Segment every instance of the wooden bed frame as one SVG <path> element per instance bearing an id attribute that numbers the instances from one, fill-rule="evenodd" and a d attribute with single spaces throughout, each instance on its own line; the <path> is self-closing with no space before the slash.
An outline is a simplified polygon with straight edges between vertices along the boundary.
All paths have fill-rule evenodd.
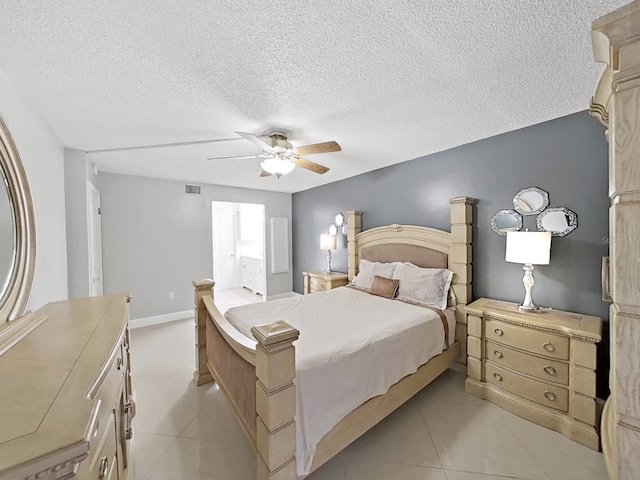
<path id="1" fill-rule="evenodd" d="M 215 380 L 228 399 L 243 428 L 257 451 L 257 480 L 298 480 L 295 461 L 296 435 L 294 419 L 296 404 L 294 379 L 295 375 L 295 350 L 293 343 L 299 336 L 299 331 L 282 320 L 251 328 L 255 341 L 244 336 L 228 322 L 214 304 L 213 280 L 193 281 L 195 292 L 196 383 L 200 385 Z M 457 298 L 455 344 L 391 387 L 385 394 L 372 398 L 351 412 L 320 440 L 317 446 L 311 470 L 314 471 L 404 403 L 449 367 L 466 372 L 466 319 L 463 308 L 471 299 L 471 285 L 472 199 L 467 197 L 451 198 L 451 233 L 426 227 L 390 225 L 361 232 L 361 212 L 351 211 L 347 212 L 349 281 L 356 275 L 360 258 L 378 261 L 414 261 L 421 248 L 428 260 L 422 262 L 422 267 L 447 265 L 454 273 L 452 287 Z M 399 252 L 406 258 L 389 258 Z"/>

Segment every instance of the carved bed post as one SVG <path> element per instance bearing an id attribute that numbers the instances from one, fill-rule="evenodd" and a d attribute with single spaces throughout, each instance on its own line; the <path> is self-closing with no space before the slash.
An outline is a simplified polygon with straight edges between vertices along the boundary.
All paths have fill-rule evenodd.
<path id="1" fill-rule="evenodd" d="M 256 446 L 258 451 L 257 462 L 257 480 L 296 480 L 296 464 L 295 460 L 296 434 L 294 419 L 296 408 L 295 386 L 293 382 L 295 375 L 295 349 L 292 343 L 299 338 L 299 331 L 283 321 L 252 327 L 251 331 L 258 343 L 256 350 L 256 407 L 257 415 Z"/>
<path id="2" fill-rule="evenodd" d="M 353 278 L 358 272 L 359 261 L 357 247 L 356 242 L 355 244 L 356 235 L 360 233 L 362 229 L 361 218 L 362 220 L 362 212 L 353 210 L 347 212 L 347 229 L 348 233 L 347 237 L 348 243 L 348 279 L 350 283 Z"/>
<path id="3" fill-rule="evenodd" d="M 206 353 L 206 321 L 208 314 L 205 306 L 203 302 L 203 297 L 211 296 L 213 300 L 213 289 L 215 282 L 210 279 L 203 279 L 191 282 L 195 289 L 194 306 L 195 330 L 195 360 L 196 368 L 194 374 L 194 380 L 198 386 L 210 382 L 214 380 L 206 365 L 207 358 Z"/>
<path id="4" fill-rule="evenodd" d="M 472 207 L 475 199 L 468 197 L 456 197 L 450 199 L 451 208 L 451 243 L 450 268 L 454 273 L 452 287 L 457 299 L 456 316 L 456 338 L 461 344 L 461 353 L 458 363 L 466 365 L 466 343 L 467 333 L 466 316 L 464 308 L 472 299 L 472 278 L 471 274 L 472 252 L 472 227 L 473 211 Z M 466 367 L 461 370 L 466 373 Z"/>

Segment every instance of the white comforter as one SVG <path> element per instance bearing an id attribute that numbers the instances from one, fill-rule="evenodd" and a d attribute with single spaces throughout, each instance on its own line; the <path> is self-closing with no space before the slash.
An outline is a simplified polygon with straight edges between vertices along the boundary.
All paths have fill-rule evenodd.
<path id="1" fill-rule="evenodd" d="M 416 371 L 418 367 L 443 351 L 445 337 L 441 319 L 431 310 L 375 296 L 348 288 L 339 288 L 330 291 L 231 308 L 224 315 L 243 334 L 253 339 L 250 330 L 252 326 L 283 319 L 300 331 L 300 338 L 294 343 L 296 350 L 296 457 L 298 475 L 309 474 L 317 443 L 328 432 L 345 416 L 367 400 L 383 393 L 405 376 Z M 452 311 L 445 311 L 449 324 L 449 339 L 453 342 L 455 319 Z"/>

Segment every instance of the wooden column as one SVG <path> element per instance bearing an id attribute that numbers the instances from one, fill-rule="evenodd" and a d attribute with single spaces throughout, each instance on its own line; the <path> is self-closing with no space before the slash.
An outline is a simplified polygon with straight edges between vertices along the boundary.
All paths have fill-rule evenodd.
<path id="1" fill-rule="evenodd" d="M 350 283 L 354 276 L 358 274 L 359 259 L 355 241 L 356 235 L 360 233 L 362 229 L 362 225 L 361 221 L 362 217 L 362 212 L 352 210 L 347 212 L 347 230 L 348 252 L 348 279 Z"/>
<path id="2" fill-rule="evenodd" d="M 257 420 L 256 441 L 258 453 L 257 460 L 257 480 L 296 480 L 296 464 L 295 460 L 296 436 L 294 417 L 296 409 L 296 400 L 294 380 L 295 374 L 295 349 L 292 343 L 299 338 L 299 331 L 283 321 L 252 327 L 251 331 L 258 343 L 256 350 L 256 402 Z"/>
<path id="3" fill-rule="evenodd" d="M 593 22 L 591 34 L 595 60 L 606 64 L 589 112 L 609 128 L 609 195 L 611 204 L 609 215 L 610 296 L 613 302 L 610 308 L 611 368 L 609 379 L 611 394 L 604 408 L 601 431 L 603 451 L 610 478 L 614 480 L 635 480 L 640 478 L 640 379 L 640 139 L 640 1 L 636 0 Z"/>
<path id="4" fill-rule="evenodd" d="M 198 386 L 210 382 L 214 380 L 206 365 L 206 321 L 208 314 L 202 298 L 209 295 L 213 300 L 213 289 L 215 282 L 210 279 L 202 279 L 191 282 L 195 289 L 194 304 L 195 334 L 195 365 L 194 380 Z"/>
<path id="5" fill-rule="evenodd" d="M 472 254 L 472 232 L 473 204 L 475 199 L 468 197 L 456 197 L 450 199 L 451 227 L 451 243 L 450 268 L 454 273 L 452 288 L 455 294 L 457 302 L 456 315 L 456 338 L 461 344 L 461 353 L 457 364 L 466 365 L 467 350 L 467 324 L 465 306 L 472 301 L 472 278 L 471 274 Z M 466 368 L 458 366 L 460 371 L 466 372 Z"/>

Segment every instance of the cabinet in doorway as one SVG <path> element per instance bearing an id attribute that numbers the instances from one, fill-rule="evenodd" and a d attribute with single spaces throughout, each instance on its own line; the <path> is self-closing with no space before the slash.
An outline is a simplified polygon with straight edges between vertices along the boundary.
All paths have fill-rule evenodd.
<path id="1" fill-rule="evenodd" d="M 241 259 L 241 280 L 242 286 L 249 289 L 254 293 L 264 295 L 264 277 L 263 260 L 259 258 L 243 256 Z"/>

